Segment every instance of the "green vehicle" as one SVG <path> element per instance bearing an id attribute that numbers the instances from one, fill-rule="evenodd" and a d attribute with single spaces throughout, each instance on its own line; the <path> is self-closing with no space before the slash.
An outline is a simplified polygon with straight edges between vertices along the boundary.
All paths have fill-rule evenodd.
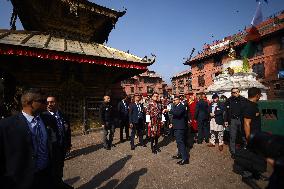
<path id="1" fill-rule="evenodd" d="M 284 136 L 284 100 L 267 100 L 265 101 L 259 101 L 259 107 L 261 114 L 261 123 L 262 131 L 267 132 L 273 134 L 280 135 Z"/>

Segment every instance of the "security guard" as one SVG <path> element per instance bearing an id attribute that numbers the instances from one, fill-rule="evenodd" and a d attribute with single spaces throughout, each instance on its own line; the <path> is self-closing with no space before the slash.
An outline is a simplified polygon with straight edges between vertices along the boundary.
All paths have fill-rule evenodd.
<path id="1" fill-rule="evenodd" d="M 108 150 L 110 150 L 112 146 L 112 143 L 115 130 L 114 117 L 113 107 L 110 104 L 110 96 L 106 95 L 104 97 L 104 101 L 100 108 L 100 117 L 103 130 L 103 140 L 104 148 Z"/>

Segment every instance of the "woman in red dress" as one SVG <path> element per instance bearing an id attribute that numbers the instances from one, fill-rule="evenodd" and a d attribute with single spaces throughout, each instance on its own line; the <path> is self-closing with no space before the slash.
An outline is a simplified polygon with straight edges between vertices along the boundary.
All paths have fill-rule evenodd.
<path id="1" fill-rule="evenodd" d="M 191 132 L 196 133 L 198 132 L 197 120 L 194 119 L 195 110 L 196 108 L 197 98 L 192 94 L 191 96 L 190 94 L 188 101 L 189 111 L 189 115 L 191 128 Z"/>
<path id="2" fill-rule="evenodd" d="M 153 101 L 149 102 L 147 109 L 146 107 L 146 122 L 148 122 L 148 136 L 150 139 L 151 143 L 151 147 L 152 153 L 157 154 L 155 153 L 160 152 L 160 150 L 157 145 L 158 145 L 158 139 L 160 135 L 160 132 L 162 124 L 162 105 L 158 102 L 159 96 L 159 94 L 158 93 L 154 93 L 152 96 L 152 100 Z M 155 146 L 154 144 L 155 142 Z"/>

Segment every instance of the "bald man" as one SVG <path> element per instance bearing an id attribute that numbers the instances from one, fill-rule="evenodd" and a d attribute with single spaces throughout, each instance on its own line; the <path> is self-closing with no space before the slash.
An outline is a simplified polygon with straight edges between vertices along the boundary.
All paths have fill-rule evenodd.
<path id="1" fill-rule="evenodd" d="M 0 177 L 1 189 L 36 189 L 40 188 L 43 189 L 56 188 L 55 181 L 52 176 L 55 173 L 53 172 L 58 166 L 56 160 L 58 156 L 55 152 L 57 151 L 56 146 L 57 141 L 56 136 L 56 121 L 49 116 L 40 114 L 46 109 L 46 99 L 39 90 L 29 90 L 24 92 L 21 98 L 22 109 L 21 113 L 7 118 L 0 121 Z"/>
<path id="2" fill-rule="evenodd" d="M 110 103 L 110 96 L 106 95 L 103 97 L 104 101 L 100 107 L 100 118 L 103 130 L 103 144 L 105 149 L 110 150 L 112 146 L 112 143 L 115 130 L 114 118 L 114 114 L 112 105 Z"/>

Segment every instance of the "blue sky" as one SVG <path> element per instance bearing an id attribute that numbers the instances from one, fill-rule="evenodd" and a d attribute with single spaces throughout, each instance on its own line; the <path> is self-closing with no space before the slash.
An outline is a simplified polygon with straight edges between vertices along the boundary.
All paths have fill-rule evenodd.
<path id="1" fill-rule="evenodd" d="M 129 50 L 133 54 L 143 57 L 152 53 L 157 56 L 156 63 L 149 68 L 161 74 L 165 81 L 169 83 L 172 75 L 189 68 L 183 64 L 185 58 L 189 57 L 192 48 L 196 48 L 196 52 L 202 49 L 203 43 L 210 43 L 214 40 L 222 39 L 226 36 L 236 33 L 250 24 L 256 8 L 256 0 L 90 0 L 93 2 L 117 10 L 123 10 L 127 7 L 127 12 L 117 23 L 115 29 L 111 32 L 107 45 L 125 51 Z M 9 28 L 9 23 L 12 10 L 11 2 L 5 0 L 0 0 L 0 28 Z M 268 0 L 268 4 L 262 2 L 262 9 L 264 17 L 267 17 L 278 11 L 284 10 L 284 0 Z M 17 29 L 22 29 L 19 19 L 17 25 Z"/>

